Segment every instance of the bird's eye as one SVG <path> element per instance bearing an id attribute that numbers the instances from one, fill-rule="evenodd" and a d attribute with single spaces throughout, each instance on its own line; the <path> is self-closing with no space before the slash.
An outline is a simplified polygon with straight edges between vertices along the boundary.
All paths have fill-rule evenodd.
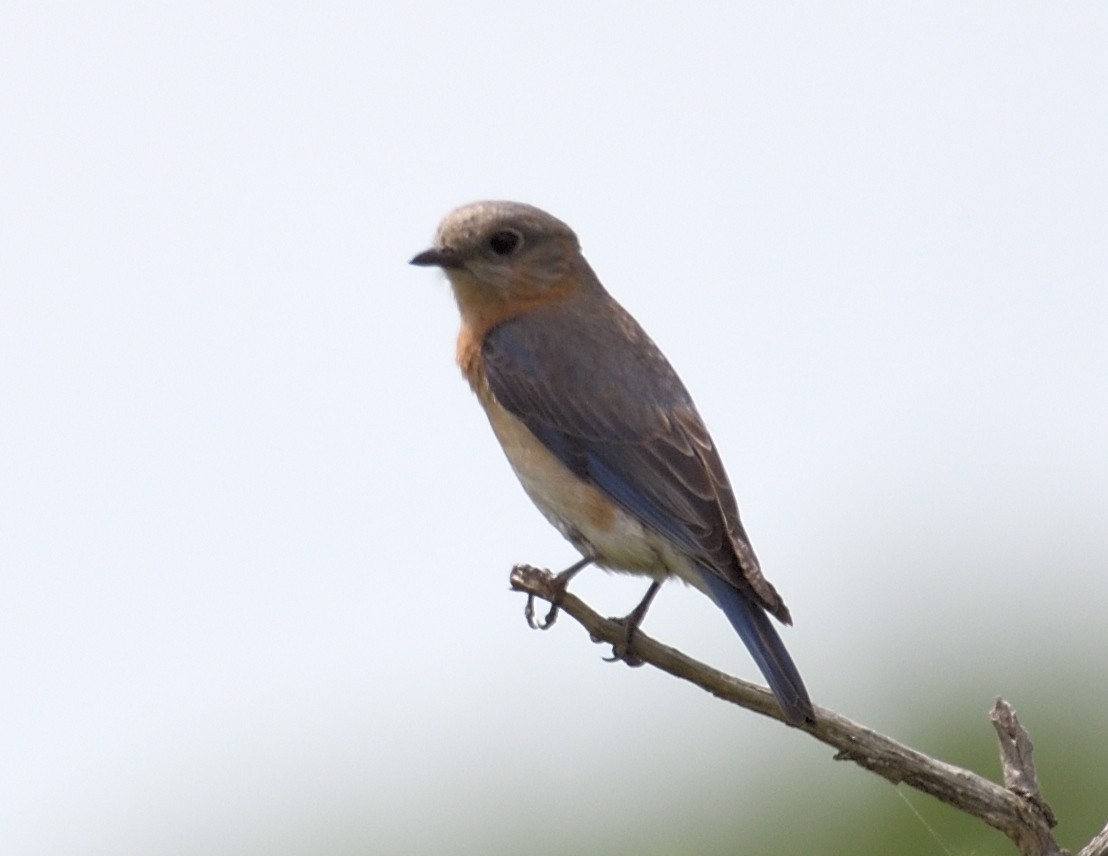
<path id="1" fill-rule="evenodd" d="M 513 230 L 505 230 L 494 233 L 489 239 L 488 244 L 493 253 L 500 256 L 508 256 L 522 243 L 523 239 L 521 234 Z"/>

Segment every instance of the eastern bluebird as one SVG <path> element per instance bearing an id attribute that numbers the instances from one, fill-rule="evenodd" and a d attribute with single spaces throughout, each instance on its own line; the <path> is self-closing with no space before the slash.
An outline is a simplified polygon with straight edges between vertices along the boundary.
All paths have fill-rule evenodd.
<path id="1" fill-rule="evenodd" d="M 441 267 L 449 279 L 462 317 L 456 355 L 459 366 L 480 401 L 516 475 L 539 510 L 583 554 L 583 559 L 559 576 L 563 585 L 587 563 L 653 578 L 645 598 L 627 618 L 625 658 L 630 654 L 631 637 L 664 579 L 673 574 L 703 592 L 723 610 L 765 676 L 789 724 L 814 723 L 814 711 L 798 671 L 766 613 L 789 625 L 792 619 L 781 597 L 764 576 L 740 520 L 736 500 L 715 446 L 688 393 L 668 361 L 630 314 L 608 294 L 580 251 L 577 236 L 565 223 L 532 206 L 511 202 L 477 202 L 452 211 L 439 226 L 433 247 L 413 257 L 411 264 Z"/>

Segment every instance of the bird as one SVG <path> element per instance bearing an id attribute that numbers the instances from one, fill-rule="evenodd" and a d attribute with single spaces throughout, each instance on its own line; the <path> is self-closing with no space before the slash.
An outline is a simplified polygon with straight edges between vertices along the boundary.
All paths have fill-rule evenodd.
<path id="1" fill-rule="evenodd" d="M 615 655 L 633 664 L 633 635 L 664 580 L 675 576 L 702 592 L 723 611 L 769 684 L 787 723 L 798 726 L 815 723 L 814 709 L 799 672 L 769 616 L 791 625 L 791 614 L 774 586 L 765 577 L 739 517 L 737 502 L 720 455 L 687 390 L 670 363 L 634 318 L 608 293 L 582 253 L 578 237 L 567 224 L 535 206 L 511 201 L 481 201 L 455 208 L 439 224 L 431 247 L 410 259 L 411 265 L 440 268 L 449 280 L 461 319 L 455 356 L 525 492 L 550 523 L 581 553 L 582 559 L 556 577 L 563 593 L 572 576 L 588 565 L 646 576 L 653 581 L 639 605 L 625 618 L 625 644 Z"/>

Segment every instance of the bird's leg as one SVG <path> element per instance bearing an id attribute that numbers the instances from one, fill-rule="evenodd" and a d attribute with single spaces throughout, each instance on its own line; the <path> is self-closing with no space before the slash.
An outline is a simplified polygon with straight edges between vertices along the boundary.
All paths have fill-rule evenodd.
<path id="1" fill-rule="evenodd" d="M 525 609 L 525 618 L 532 629 L 548 630 L 555 622 L 569 583 L 576 574 L 592 562 L 591 558 L 586 557 L 554 576 L 550 585 L 554 592 L 549 611 L 542 621 L 538 621 L 535 617 L 534 602 L 534 595 L 529 593 Z"/>
<path id="2" fill-rule="evenodd" d="M 603 658 L 609 662 L 615 662 L 621 660 L 633 667 L 641 666 L 644 662 L 632 652 L 632 640 L 662 584 L 660 580 L 655 580 L 650 586 L 642 600 L 628 615 L 623 618 L 614 620 L 624 626 L 624 636 L 621 642 L 613 645 L 612 656 Z"/>

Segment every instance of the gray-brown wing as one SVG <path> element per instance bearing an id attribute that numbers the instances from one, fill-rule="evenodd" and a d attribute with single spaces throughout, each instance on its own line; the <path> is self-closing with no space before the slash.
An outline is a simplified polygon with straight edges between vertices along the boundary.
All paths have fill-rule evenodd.
<path id="1" fill-rule="evenodd" d="M 493 328 L 481 348 L 487 381 L 498 401 L 525 424 L 534 435 L 574 473 L 598 487 L 647 526 L 665 536 L 733 586 L 747 592 L 778 618 L 789 623 L 789 614 L 776 590 L 764 579 L 741 524 L 735 499 L 719 456 L 683 384 L 665 358 L 631 317 L 615 304 L 616 312 L 567 313 L 537 310 Z"/>

